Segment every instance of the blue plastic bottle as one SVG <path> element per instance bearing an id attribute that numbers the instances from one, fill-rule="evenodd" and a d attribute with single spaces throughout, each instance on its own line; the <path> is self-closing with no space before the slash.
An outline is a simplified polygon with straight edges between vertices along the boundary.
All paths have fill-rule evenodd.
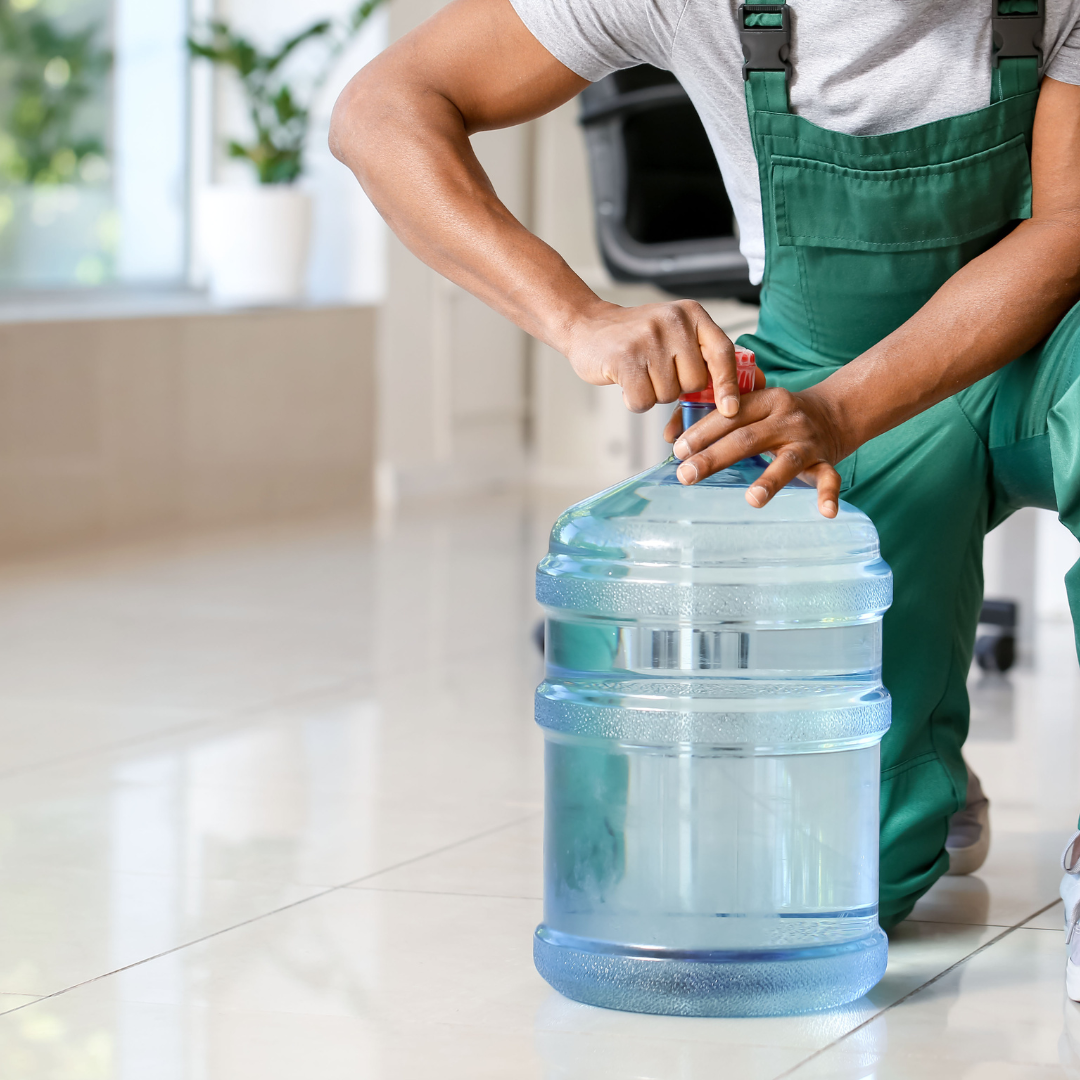
<path id="1" fill-rule="evenodd" d="M 546 609 L 546 677 L 536 694 L 536 718 L 546 737 L 545 916 L 534 938 L 535 966 L 552 987 L 580 1002 L 630 1011 L 701 1016 L 759 1016 L 803 1013 L 839 1006 L 863 995 L 884 975 L 888 943 L 877 922 L 879 742 L 889 725 L 890 699 L 880 680 L 881 618 L 891 600 L 891 578 L 870 519 L 843 501 L 833 521 L 820 517 L 813 489 L 791 484 L 761 510 L 747 504 L 744 492 L 767 464 L 756 457 L 688 488 L 678 483 L 673 459 L 568 509 L 553 527 L 549 553 L 538 567 L 537 596 Z M 691 423 L 705 406 L 687 406 Z"/>

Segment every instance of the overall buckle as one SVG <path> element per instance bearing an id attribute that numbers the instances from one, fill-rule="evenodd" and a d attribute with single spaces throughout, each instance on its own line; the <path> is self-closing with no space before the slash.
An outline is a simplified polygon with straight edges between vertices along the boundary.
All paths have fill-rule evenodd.
<path id="1" fill-rule="evenodd" d="M 740 38 L 744 57 L 743 72 L 744 81 L 749 79 L 750 71 L 784 71 L 789 82 L 791 75 L 791 65 L 789 61 L 791 38 L 791 10 L 787 3 L 779 4 L 741 4 L 738 9 L 738 21 Z M 746 26 L 747 15 L 778 14 L 782 20 L 780 26 Z"/>
<path id="2" fill-rule="evenodd" d="M 998 0 L 995 0 L 992 18 L 992 36 L 993 66 L 998 67 L 1000 59 L 1025 58 L 1037 58 L 1040 76 L 1043 68 L 1043 52 L 1041 46 L 1045 17 L 1045 0 L 1037 0 L 1037 13 L 998 15 Z"/>

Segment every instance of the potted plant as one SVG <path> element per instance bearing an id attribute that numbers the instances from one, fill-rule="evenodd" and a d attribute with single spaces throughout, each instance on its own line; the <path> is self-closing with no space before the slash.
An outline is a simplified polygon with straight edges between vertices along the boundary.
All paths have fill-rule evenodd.
<path id="1" fill-rule="evenodd" d="M 247 187 L 214 185 L 201 194 L 199 242 L 209 270 L 211 291 L 214 298 L 227 303 L 267 304 L 298 300 L 304 292 L 311 220 L 310 198 L 295 183 L 302 176 L 311 105 L 346 47 L 382 0 L 364 0 L 343 20 L 322 19 L 296 34 L 272 52 L 264 52 L 223 21 L 210 21 L 201 36 L 187 39 L 190 54 L 234 71 L 240 82 L 252 128 L 249 141 L 233 139 L 227 143 L 228 156 L 249 162 L 259 183 Z M 316 73 L 299 92 L 289 76 L 290 62 L 302 47 L 319 44 L 323 51 Z"/>

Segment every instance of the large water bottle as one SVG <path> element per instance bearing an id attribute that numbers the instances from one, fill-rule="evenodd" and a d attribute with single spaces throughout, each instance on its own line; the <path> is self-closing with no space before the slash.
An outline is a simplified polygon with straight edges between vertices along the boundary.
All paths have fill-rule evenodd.
<path id="1" fill-rule="evenodd" d="M 536 718 L 546 736 L 545 917 L 534 938 L 535 966 L 550 984 L 571 999 L 608 1008 L 683 1015 L 740 1016 L 795 1014 L 837 1006 L 863 996 L 884 974 L 888 943 L 878 924 L 879 743 L 890 722 L 890 699 L 881 682 L 881 619 L 891 600 L 891 578 L 870 519 L 843 501 L 833 521 L 819 516 L 814 489 L 792 483 L 760 510 L 745 502 L 745 491 L 767 464 L 754 457 L 688 488 L 677 481 L 673 459 L 578 504 L 559 517 L 537 576 L 537 597 L 546 610 L 546 677 L 536 694 Z M 684 405 L 684 419 L 692 423 L 710 404 Z"/>

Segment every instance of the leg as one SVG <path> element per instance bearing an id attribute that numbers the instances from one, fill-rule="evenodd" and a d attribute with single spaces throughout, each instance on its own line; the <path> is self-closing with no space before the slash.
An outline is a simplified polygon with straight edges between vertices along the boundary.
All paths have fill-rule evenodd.
<path id="1" fill-rule="evenodd" d="M 973 387 L 867 444 L 841 465 L 843 497 L 866 512 L 878 528 L 884 557 L 894 569 L 895 601 L 885 618 L 883 680 L 893 697 L 893 724 L 882 745 L 881 866 L 881 922 L 886 928 L 907 916 L 916 901 L 949 866 L 944 847 L 950 816 L 964 804 L 966 771 L 961 754 L 969 717 L 966 683 L 982 596 L 982 542 L 986 531 L 1022 505 L 1059 506 L 1062 520 L 1080 537 L 1080 345 L 1080 304 L 1065 319 L 1044 346 Z M 807 369 L 785 359 L 759 338 L 739 342 L 755 349 L 771 383 L 798 390 L 824 378 L 829 369 Z M 1080 563 L 1066 577 L 1074 618 L 1080 614 Z"/>
<path id="2" fill-rule="evenodd" d="M 905 917 L 916 901 L 950 865 L 944 847 L 950 817 L 965 802 L 966 772 L 961 753 L 969 718 L 966 683 L 982 596 L 982 542 L 988 520 L 990 467 L 987 446 L 953 398 L 864 446 L 838 466 L 843 479 L 842 498 L 866 512 L 877 526 L 883 556 L 894 572 L 894 603 L 884 619 L 883 680 L 893 699 L 892 725 L 882 744 L 880 916 L 886 929 Z M 808 366 L 783 355 L 759 337 L 739 339 L 754 350 L 771 384 L 797 390 L 821 381 L 832 369 Z"/>
<path id="3" fill-rule="evenodd" d="M 856 453 L 851 488 L 842 496 L 868 513 L 879 531 L 883 556 L 894 572 L 894 603 L 884 619 L 883 681 L 893 697 L 893 723 L 882 744 L 880 921 L 887 928 L 905 918 L 917 900 L 949 867 L 944 847 L 951 815 L 964 804 L 967 772 L 960 752 L 970 720 L 966 684 L 982 596 L 982 543 L 987 524 L 989 457 L 985 444 L 953 398 L 864 446 Z"/>
<path id="4" fill-rule="evenodd" d="M 999 374 L 999 385 L 989 412 L 988 439 L 993 475 L 993 520 L 1000 520 L 1019 505 L 1034 505 L 1057 509 L 1061 521 L 1080 538 L 1080 304 L 1076 305 L 1041 348 L 1013 363 Z M 1080 832 L 1070 840 L 1061 859 L 1065 873 L 1061 885 L 1067 935 L 1066 989 L 1070 998 L 1080 1002 Z M 1080 562 L 1069 571 L 1065 580 L 1076 633 L 1080 620 Z M 1076 642 L 1080 654 L 1080 634 Z"/>
<path id="5" fill-rule="evenodd" d="M 990 453 L 992 481 L 990 517 L 991 528 L 1022 505 L 1056 509 L 1063 524 L 1080 539 L 1080 304 L 1075 306 L 1041 347 L 1018 359 L 997 374 L 958 396 L 964 411 L 985 436 Z M 1080 623 L 1080 562 L 1070 570 L 1065 579 L 1075 630 Z M 1080 636 L 1076 641 L 1080 655 Z"/>

